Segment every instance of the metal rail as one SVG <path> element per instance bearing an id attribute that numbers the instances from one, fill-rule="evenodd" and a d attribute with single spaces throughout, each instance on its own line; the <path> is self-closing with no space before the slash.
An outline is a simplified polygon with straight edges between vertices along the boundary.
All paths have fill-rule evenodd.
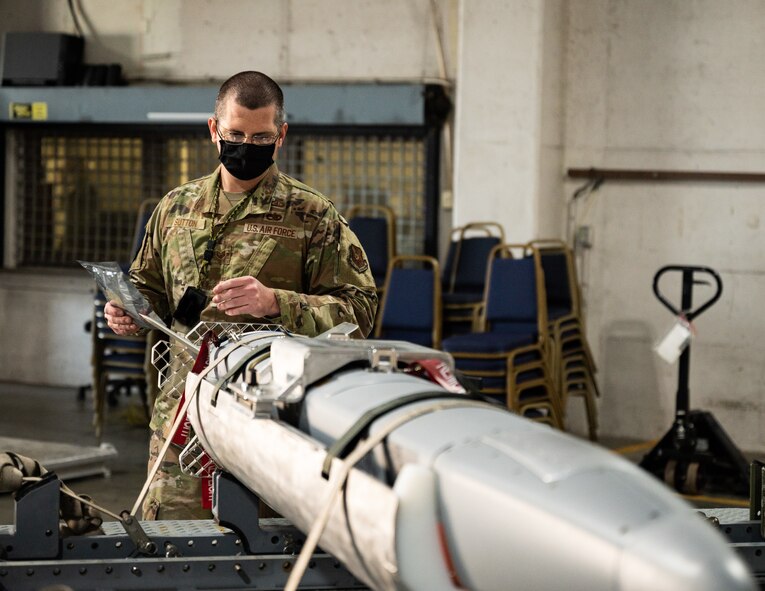
<path id="1" fill-rule="evenodd" d="M 765 182 L 765 173 L 726 172 L 718 171 L 700 171 L 633 169 L 568 168 L 567 173 L 568 178 L 577 178 L 607 180 L 634 181 L 692 181 L 715 182 L 748 182 L 761 183 Z"/>

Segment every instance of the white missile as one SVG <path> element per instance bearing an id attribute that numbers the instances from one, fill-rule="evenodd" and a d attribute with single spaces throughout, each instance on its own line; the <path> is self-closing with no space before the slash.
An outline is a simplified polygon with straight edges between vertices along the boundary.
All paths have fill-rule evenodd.
<path id="1" fill-rule="evenodd" d="M 267 332 L 223 344 L 212 353 L 209 370 L 187 379 L 187 393 L 196 392 L 188 415 L 204 449 L 221 469 L 228 471 L 306 534 L 322 517 L 325 506 L 330 507 L 318 544 L 345 564 L 353 574 L 375 590 L 469 589 L 478 591 L 524 589 L 693 591 L 750 590 L 757 588 L 746 566 L 711 525 L 663 484 L 634 465 L 598 446 L 513 414 L 500 407 L 452 393 L 437 383 L 401 370 L 414 362 L 433 358 L 447 379 L 454 365 L 448 354 L 403 342 L 293 337 Z M 363 436 L 350 444 L 372 448 L 369 454 L 359 447 L 346 458 L 328 457 L 328 451 L 356 425 Z M 348 475 L 343 487 L 337 482 L 345 470 Z M 329 479 L 321 474 L 329 466 Z"/>

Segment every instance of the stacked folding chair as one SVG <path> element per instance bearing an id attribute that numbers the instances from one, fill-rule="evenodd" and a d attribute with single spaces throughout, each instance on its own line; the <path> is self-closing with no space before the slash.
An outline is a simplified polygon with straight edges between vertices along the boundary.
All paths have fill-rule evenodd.
<path id="1" fill-rule="evenodd" d="M 573 255 L 570 249 L 564 242 L 557 240 L 535 240 L 529 244 L 539 250 L 545 278 L 550 332 L 552 343 L 552 355 L 556 384 L 561 396 L 564 412 L 571 397 L 580 397 L 584 401 L 588 428 L 588 436 L 593 442 L 597 440 L 598 419 L 596 398 L 600 395 L 595 377 L 596 367 L 587 341 L 584 321 L 581 314 L 579 288 Z"/>
<path id="2" fill-rule="evenodd" d="M 103 433 L 107 403 L 112 406 L 117 405 L 117 395 L 122 392 L 128 395 L 134 387 L 139 391 L 147 421 L 156 394 L 156 374 L 148 359 L 147 351 L 151 349 L 148 335 L 132 336 L 118 336 L 108 327 L 104 314 L 104 308 L 107 302 L 103 293 L 97 289 L 94 297 L 93 318 L 87 325 L 92 337 L 92 384 L 94 412 L 93 423 L 99 441 Z M 140 248 L 145 234 L 145 226 L 160 199 L 147 199 L 141 203 L 136 221 L 130 256 L 134 259 Z M 127 271 L 128 264 L 122 262 L 123 269 Z"/>
<path id="3" fill-rule="evenodd" d="M 539 251 L 526 245 L 499 245 L 490 252 L 483 307 L 481 312 L 479 332 L 455 335 L 444 339 L 441 347 L 454 357 L 456 366 L 464 375 L 478 381 L 481 394 L 501 400 L 509 409 L 531 419 L 546 422 L 558 428 L 563 428 L 562 408 L 550 366 L 551 358 L 544 281 Z"/>
<path id="4" fill-rule="evenodd" d="M 108 327 L 104 315 L 105 298 L 102 292 L 97 291 L 94 301 L 94 314 L 91 328 L 93 348 L 92 360 L 94 409 L 93 422 L 97 438 L 101 440 L 104 425 L 106 404 L 113 406 L 117 404 L 117 393 L 122 392 L 129 395 L 133 387 L 137 388 L 141 397 L 142 404 L 148 420 L 149 406 L 147 395 L 147 336 L 118 336 Z"/>
<path id="5" fill-rule="evenodd" d="M 375 334 L 375 338 L 403 340 L 433 348 L 439 348 L 441 341 L 441 302 L 439 264 L 435 258 L 427 256 L 411 255 L 394 257 L 389 264 Z"/>
<path id="6" fill-rule="evenodd" d="M 489 222 L 475 222 L 454 229 L 443 269 L 442 291 L 443 303 L 443 328 L 445 336 L 470 332 L 477 328 L 478 316 L 483 299 L 485 285 L 488 256 L 494 247 L 504 242 L 504 231 L 500 224 Z"/>

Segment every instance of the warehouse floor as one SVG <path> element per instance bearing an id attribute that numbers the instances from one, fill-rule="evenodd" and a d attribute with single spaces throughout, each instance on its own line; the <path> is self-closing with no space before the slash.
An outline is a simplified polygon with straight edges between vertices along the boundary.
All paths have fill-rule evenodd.
<path id="1" fill-rule="evenodd" d="M 77 401 L 77 388 L 45 387 L 0 383 L 0 438 L 15 438 L 89 446 L 99 446 L 92 425 L 92 397 L 88 394 L 86 401 Z M 90 495 L 96 503 L 117 514 L 123 509 L 131 509 L 144 482 L 148 452 L 149 427 L 137 423 L 142 417 L 139 396 L 135 395 L 120 398 L 118 407 L 109 409 L 103 442 L 113 444 L 118 456 L 106 463 L 111 473 L 109 477 L 100 475 L 69 480 L 68 485 L 77 493 Z M 0 524 L 13 524 L 13 504 L 11 496 L 3 493 L 0 497 Z M 25 449 L 1 450 L 14 451 L 22 455 L 32 455 Z"/>
<path id="2" fill-rule="evenodd" d="M 92 425 L 92 397 L 88 394 L 86 401 L 77 400 L 77 388 L 57 387 L 45 387 L 0 383 L 0 439 L 11 438 L 89 446 L 99 446 Z M 117 456 L 104 462 L 110 471 L 108 478 L 101 474 L 67 480 L 68 485 L 77 493 L 90 495 L 96 503 L 116 514 L 125 509 L 131 509 L 143 485 L 146 473 L 149 432 L 144 420 L 139 397 L 135 394 L 128 397 L 120 396 L 117 407 L 108 409 L 103 441 L 116 449 Z M 638 461 L 651 445 L 632 441 L 608 439 L 600 442 L 605 446 L 618 451 L 630 460 Z M 0 494 L 0 524 L 13 524 L 13 500 L 10 494 Z M 697 498 L 690 501 L 700 507 L 746 506 L 742 500 Z M 28 449 L 11 449 L 21 455 L 31 455 Z"/>

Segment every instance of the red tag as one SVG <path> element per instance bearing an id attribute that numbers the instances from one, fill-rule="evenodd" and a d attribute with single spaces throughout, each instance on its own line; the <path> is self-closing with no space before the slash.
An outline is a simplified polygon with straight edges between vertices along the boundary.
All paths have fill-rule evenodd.
<path id="1" fill-rule="evenodd" d="M 209 456 L 204 450 L 199 456 L 198 461 L 203 471 L 204 477 L 210 477 L 217 467 L 213 460 Z"/>
<path id="2" fill-rule="evenodd" d="M 212 331 L 208 331 L 203 337 L 199 352 L 196 358 L 193 366 L 191 372 L 197 375 L 209 365 L 209 344 L 211 341 L 217 346 L 219 342 L 217 336 Z M 187 416 L 184 416 L 182 421 L 177 430 L 172 434 L 171 439 L 172 443 L 182 447 L 186 445 L 189 439 L 190 427 L 190 423 Z M 178 413 L 183 406 L 185 401 L 185 391 L 180 397 L 174 421 L 178 418 Z"/>
<path id="3" fill-rule="evenodd" d="M 212 508 L 213 502 L 212 495 L 213 497 L 212 481 L 211 477 L 208 476 L 201 478 L 201 508 L 211 510 Z"/>
<path id="4" fill-rule="evenodd" d="M 188 443 L 191 425 L 187 415 L 184 414 L 183 418 L 177 429 L 172 435 L 171 440 L 173 444 L 183 447 Z M 175 419 L 177 419 L 179 413 L 184 404 L 185 398 L 185 392 L 181 394 L 176 412 Z"/>
<path id="5" fill-rule="evenodd" d="M 212 497 L 213 493 L 211 473 L 217 468 L 207 454 L 203 453 L 200 457 L 200 461 L 205 467 L 205 475 L 201 479 L 201 497 L 200 502 L 203 509 L 212 509 Z M 192 368 L 191 373 L 198 374 L 203 371 L 209 364 L 209 344 L 211 340 L 217 347 L 218 341 L 216 334 L 209 330 L 203 338 L 198 355 Z M 181 447 L 185 447 L 189 441 L 191 426 L 188 417 L 185 413 L 182 420 L 175 432 L 171 434 L 171 442 Z M 185 402 L 185 391 L 180 397 L 173 424 L 177 418 Z"/>
<path id="6" fill-rule="evenodd" d="M 421 359 L 416 362 L 424 371 L 428 378 L 441 386 L 446 390 L 453 393 L 466 393 L 465 389 L 459 382 L 451 371 L 448 364 L 440 359 Z"/>
<path id="7" fill-rule="evenodd" d="M 213 340 L 214 344 L 217 344 L 217 338 L 213 332 L 208 331 L 203 338 L 199 351 L 194 364 L 191 370 L 191 373 L 198 374 L 208 366 L 209 362 L 209 344 L 210 340 Z"/>

